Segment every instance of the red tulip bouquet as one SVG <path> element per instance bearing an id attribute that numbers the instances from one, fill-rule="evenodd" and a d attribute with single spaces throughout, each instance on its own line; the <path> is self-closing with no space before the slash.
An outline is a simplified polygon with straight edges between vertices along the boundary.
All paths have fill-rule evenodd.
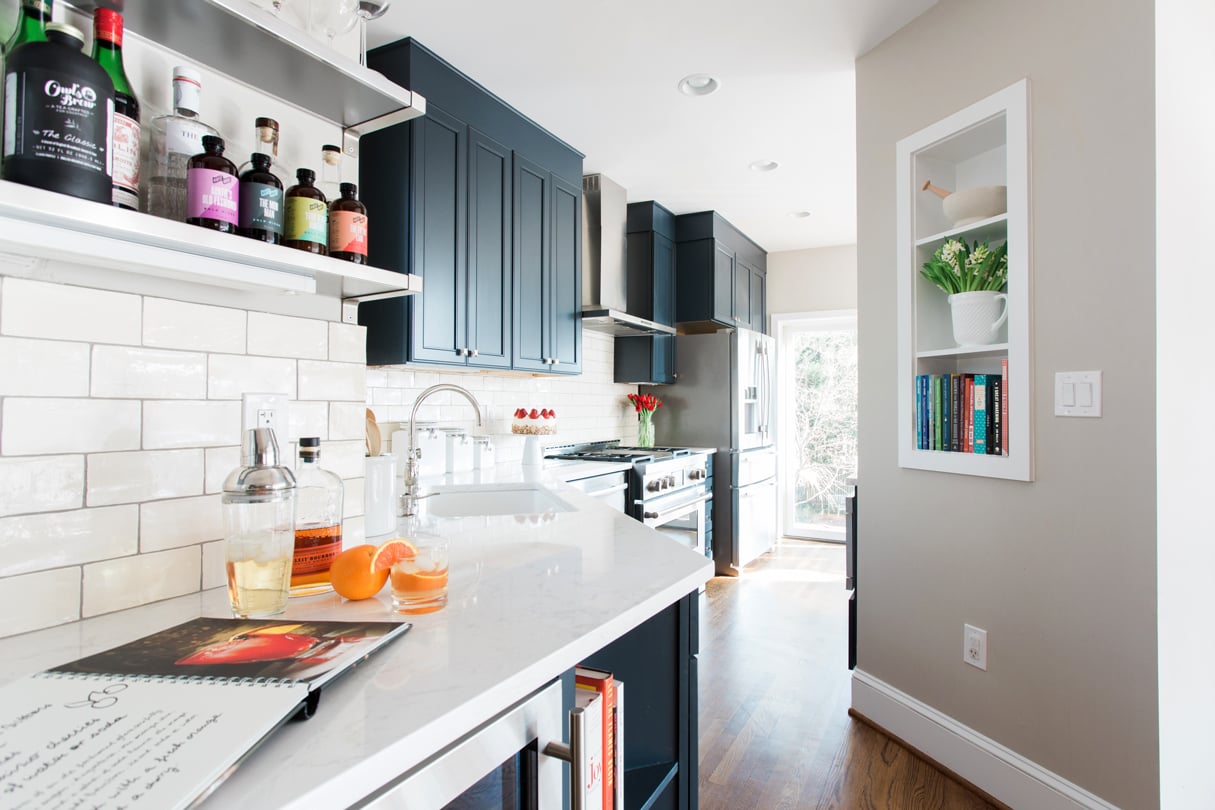
<path id="1" fill-rule="evenodd" d="M 633 404 L 639 420 L 638 447 L 653 447 L 654 441 L 653 412 L 664 404 L 655 395 L 647 394 L 627 394 L 629 401 Z"/>

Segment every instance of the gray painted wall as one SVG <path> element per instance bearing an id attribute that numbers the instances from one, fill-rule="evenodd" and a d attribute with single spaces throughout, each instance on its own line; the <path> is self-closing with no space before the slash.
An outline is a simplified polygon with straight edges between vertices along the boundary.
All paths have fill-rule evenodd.
<path id="1" fill-rule="evenodd" d="M 857 62 L 858 202 L 858 298 L 860 317 L 860 418 L 861 520 L 860 668 L 1122 808 L 1158 807 L 1156 644 L 1154 106 L 1153 4 L 1147 0 L 1122 0 L 1115 15 L 1104 0 L 944 0 Z M 1026 483 L 899 469 L 896 448 L 895 144 L 899 139 L 1025 76 L 1030 78 L 1036 482 Z M 1104 418 L 1068 419 L 1053 417 L 1053 373 L 1092 369 L 1104 370 Z M 961 662 L 963 622 L 988 629 L 989 669 L 984 673 Z"/>

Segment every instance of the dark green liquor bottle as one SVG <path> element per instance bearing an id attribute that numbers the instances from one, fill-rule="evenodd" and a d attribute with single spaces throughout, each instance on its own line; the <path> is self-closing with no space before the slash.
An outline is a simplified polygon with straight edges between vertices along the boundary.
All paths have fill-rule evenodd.
<path id="1" fill-rule="evenodd" d="M 113 84 L 115 105 L 111 134 L 113 205 L 137 211 L 139 207 L 140 138 L 140 105 L 124 69 L 122 56 L 123 18 L 118 12 L 108 8 L 97 8 L 94 13 L 94 38 L 91 56 L 108 74 Z"/>
<path id="2" fill-rule="evenodd" d="M 45 26 L 52 20 L 53 0 L 22 0 L 16 27 L 12 34 L 0 49 L 0 61 L 7 62 L 16 47 L 27 42 L 46 42 Z M 0 133 L 4 132 L 2 124 L 6 107 L 4 103 L 5 83 L 4 75 L 8 72 L 6 68 L 0 72 Z"/>

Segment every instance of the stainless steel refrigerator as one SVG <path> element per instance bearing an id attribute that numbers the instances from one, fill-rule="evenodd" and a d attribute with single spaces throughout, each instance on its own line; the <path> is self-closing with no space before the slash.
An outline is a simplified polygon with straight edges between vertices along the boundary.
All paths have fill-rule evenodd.
<path id="1" fill-rule="evenodd" d="M 644 388 L 644 392 L 656 394 L 665 403 L 655 416 L 656 443 L 663 446 L 715 447 L 712 546 L 717 575 L 737 576 L 744 566 L 771 548 L 776 540 L 777 490 L 775 477 L 777 465 L 771 430 L 775 422 L 775 351 L 772 337 L 746 329 L 727 329 L 710 334 L 682 335 L 676 338 L 677 380 L 673 385 Z"/>

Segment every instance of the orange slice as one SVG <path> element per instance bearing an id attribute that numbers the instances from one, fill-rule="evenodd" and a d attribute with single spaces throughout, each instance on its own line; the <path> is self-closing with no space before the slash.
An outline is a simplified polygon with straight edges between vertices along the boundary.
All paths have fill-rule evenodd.
<path id="1" fill-rule="evenodd" d="M 445 587 L 448 581 L 448 574 L 447 569 L 437 571 L 427 572 L 406 572 L 394 569 L 391 574 L 391 579 L 393 590 L 398 593 L 404 593 L 435 590 Z"/>
<path id="2" fill-rule="evenodd" d="M 390 569 L 394 564 L 407 559 L 413 559 L 417 553 L 417 549 L 407 540 L 399 537 L 388 540 L 379 546 L 371 560 L 371 571 L 376 572 Z"/>

